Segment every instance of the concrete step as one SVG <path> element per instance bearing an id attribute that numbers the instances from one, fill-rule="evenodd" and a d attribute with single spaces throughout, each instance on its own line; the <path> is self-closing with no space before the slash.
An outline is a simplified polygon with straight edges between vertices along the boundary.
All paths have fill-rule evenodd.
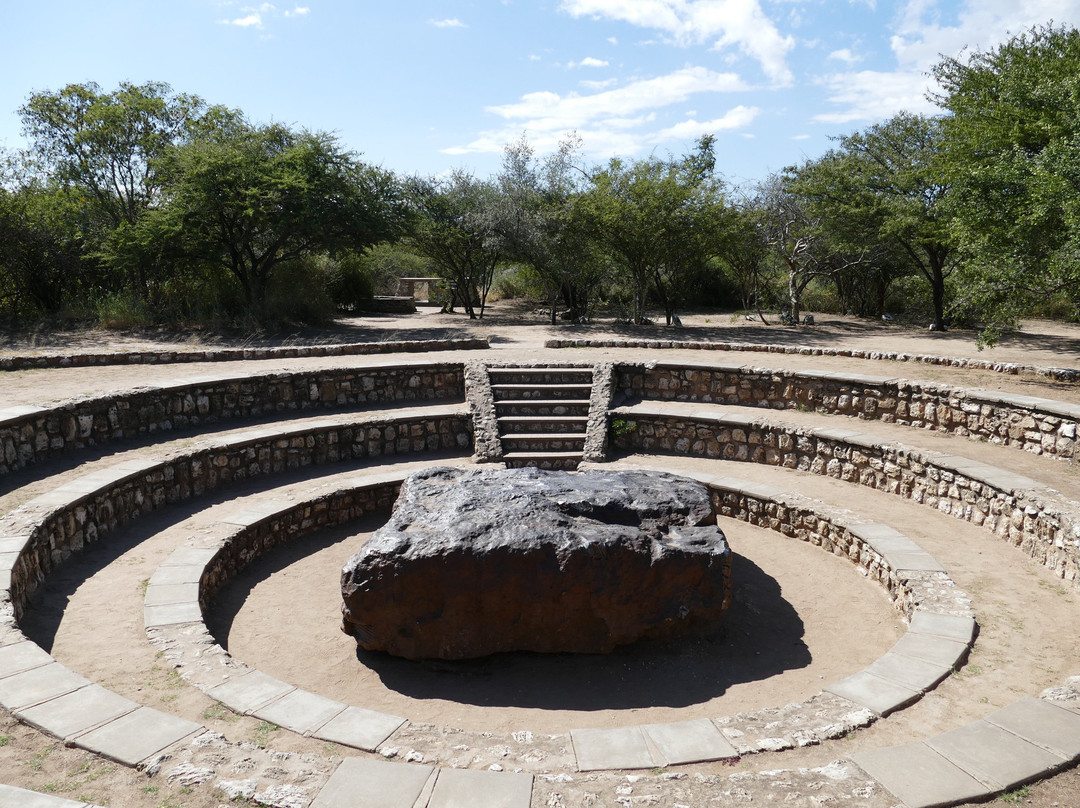
<path id="1" fill-rule="evenodd" d="M 522 367 L 488 367 L 489 378 L 492 384 L 527 384 L 535 382 L 558 383 L 583 383 L 592 381 L 592 367 L 581 368 L 559 367 L 528 368 Z"/>
<path id="2" fill-rule="evenodd" d="M 502 441 L 504 453 L 549 451 L 556 452 L 575 452 L 579 454 L 583 451 L 585 440 L 585 434 L 568 434 L 518 433 L 520 434 L 502 436 Z"/>
<path id="3" fill-rule="evenodd" d="M 590 401 L 578 399 L 519 399 L 511 400 L 495 401 L 495 405 L 498 416 L 509 416 L 513 417 L 526 416 L 538 417 L 555 416 L 559 417 L 568 416 L 587 416 L 590 408 Z"/>
<path id="4" fill-rule="evenodd" d="M 527 452 L 526 451 L 504 453 L 502 459 L 508 468 L 533 467 L 548 469 L 575 470 L 582 459 L 581 452 L 563 452 L 549 451 L 537 452 L 533 451 Z"/>
<path id="5" fill-rule="evenodd" d="M 592 383 L 549 383 L 535 382 L 531 383 L 511 384 L 498 383 L 491 386 L 492 392 L 496 400 L 543 399 L 580 399 L 589 400 L 592 388 Z"/>
<path id="6" fill-rule="evenodd" d="M 548 433 L 585 433 L 588 421 L 588 416 L 503 416 L 497 418 L 498 427 L 501 435 L 505 436 L 509 435 L 535 433 L 539 432 Z"/>

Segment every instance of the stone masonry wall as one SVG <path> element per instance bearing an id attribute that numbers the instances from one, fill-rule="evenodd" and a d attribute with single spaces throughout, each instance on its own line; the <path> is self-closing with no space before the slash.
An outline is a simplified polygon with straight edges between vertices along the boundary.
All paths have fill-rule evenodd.
<path id="1" fill-rule="evenodd" d="M 354 407 L 372 403 L 462 400 L 464 396 L 464 376 L 462 363 L 418 364 L 331 369 L 290 373 L 276 373 L 209 379 L 163 387 L 140 388 L 120 395 L 77 399 L 48 407 L 18 407 L 0 411 L 0 476 L 64 452 L 149 433 L 186 428 L 229 418 L 256 417 L 273 413 L 298 410 Z"/>
<path id="2" fill-rule="evenodd" d="M 210 602 L 218 591 L 250 563 L 272 548 L 322 529 L 341 525 L 370 513 L 390 510 L 397 498 L 401 483 L 397 480 L 380 484 L 344 488 L 298 504 L 293 508 L 275 514 L 237 531 L 233 534 L 206 568 L 199 589 L 200 604 L 204 614 L 208 611 Z"/>
<path id="3" fill-rule="evenodd" d="M 180 453 L 170 458 L 121 464 L 107 480 L 98 472 L 85 494 L 57 489 L 9 513 L 0 524 L 0 536 L 27 538 L 11 571 L 10 598 L 17 618 L 47 574 L 59 563 L 88 544 L 93 543 L 129 521 L 157 509 L 247 479 L 332 462 L 427 451 L 468 451 L 472 442 L 471 419 L 462 414 L 373 419 L 367 422 L 323 426 L 299 434 L 263 437 Z"/>
<path id="4" fill-rule="evenodd" d="M 299 345 L 270 347 L 218 348 L 207 348 L 199 350 L 151 350 L 98 353 L 78 353 L 0 356 L 0 371 L 14 371 L 37 368 L 102 366 L 132 364 L 162 364 L 229 361 L 401 353 L 424 353 L 443 350 L 487 349 L 491 346 L 486 338 L 461 338 L 432 340 L 391 340 L 375 342 Z"/>
<path id="5" fill-rule="evenodd" d="M 1080 522 L 1065 499 L 1050 493 L 1020 490 L 982 478 L 984 471 L 949 467 L 946 457 L 853 437 L 832 436 L 829 430 L 810 430 L 748 419 L 736 425 L 700 418 L 695 419 L 655 414 L 637 414 L 626 408 L 614 412 L 618 428 L 613 431 L 615 445 L 622 450 L 689 455 L 781 466 L 845 480 L 910 499 L 985 528 L 1013 544 L 1062 577 L 1080 585 Z"/>
<path id="6" fill-rule="evenodd" d="M 834 373 L 684 364 L 617 365 L 615 388 L 626 396 L 643 399 L 693 401 L 777 409 L 804 409 L 941 431 L 1021 448 L 1034 453 L 1070 460 L 1078 456 L 1077 426 L 1080 421 L 1080 406 L 1043 399 L 989 391 L 958 388 L 947 385 Z"/>

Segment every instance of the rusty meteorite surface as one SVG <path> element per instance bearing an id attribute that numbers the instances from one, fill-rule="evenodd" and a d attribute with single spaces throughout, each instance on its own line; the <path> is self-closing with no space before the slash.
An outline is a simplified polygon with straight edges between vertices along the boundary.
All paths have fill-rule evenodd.
<path id="1" fill-rule="evenodd" d="M 435 467 L 406 479 L 389 522 L 372 535 L 342 570 L 343 627 L 363 649 L 383 651 L 410 659 L 468 659 L 506 651 L 601 653 L 641 638 L 660 638 L 713 626 L 730 603 L 730 552 L 722 531 L 717 527 L 707 488 L 694 481 L 661 472 L 592 470 L 584 472 L 542 471 L 534 468 L 469 470 Z"/>

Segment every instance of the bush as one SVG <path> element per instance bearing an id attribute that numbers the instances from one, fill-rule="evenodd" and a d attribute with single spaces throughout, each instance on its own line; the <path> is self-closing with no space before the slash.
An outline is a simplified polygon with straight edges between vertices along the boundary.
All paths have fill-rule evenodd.
<path id="1" fill-rule="evenodd" d="M 337 311 L 331 291 L 334 266 L 326 256 L 317 256 L 283 264 L 278 268 L 267 287 L 265 308 L 262 319 L 268 324 L 290 323 L 320 325 L 330 323 Z"/>
<path id="2" fill-rule="evenodd" d="M 127 290 L 117 292 L 107 294 L 96 302 L 94 309 L 97 323 L 100 327 L 107 329 L 122 329 L 142 327 L 155 323 L 155 315 L 144 302 L 136 297 Z"/>
<path id="3" fill-rule="evenodd" d="M 375 284 L 370 270 L 363 259 L 354 254 L 346 254 L 335 259 L 323 258 L 327 279 L 328 292 L 332 302 L 338 309 L 351 310 L 361 307 L 364 301 L 370 300 L 375 295 Z"/>

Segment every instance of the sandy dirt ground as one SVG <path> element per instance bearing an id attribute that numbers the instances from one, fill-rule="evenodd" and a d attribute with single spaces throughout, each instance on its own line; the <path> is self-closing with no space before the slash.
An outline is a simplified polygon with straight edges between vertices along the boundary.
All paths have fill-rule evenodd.
<path id="1" fill-rule="evenodd" d="M 722 521 L 735 554 L 736 603 L 715 635 L 693 640 L 632 646 L 605 657 L 506 655 L 470 665 L 422 665 L 361 653 L 340 630 L 338 575 L 343 562 L 381 521 L 376 517 L 342 530 L 318 533 L 268 554 L 234 580 L 213 605 L 210 626 L 232 654 L 255 667 L 313 692 L 434 725 L 500 733 L 525 729 L 538 733 L 719 716 L 804 699 L 883 654 L 905 628 L 884 595 L 841 558 L 738 522 Z M 861 749 L 896 744 L 948 730 L 1080 672 L 1080 592 L 974 526 L 897 498 L 800 472 L 712 461 L 640 456 L 619 459 L 618 464 L 707 471 L 771 483 L 895 526 L 931 552 L 971 596 L 981 635 L 966 666 L 914 706 L 839 741 L 816 748 L 749 757 L 737 764 L 746 771 L 824 765 Z M 748 353 L 625 350 L 553 351 L 541 348 L 548 335 L 705 339 L 869 348 L 983 358 L 1045 366 L 1080 367 L 1080 327 L 1037 322 L 991 351 L 978 351 L 973 333 L 932 334 L 891 324 L 817 315 L 818 326 L 790 329 L 716 315 L 686 315 L 683 330 L 602 325 L 550 327 L 527 312 L 497 305 L 482 323 L 441 314 L 355 319 L 334 330 L 271 336 L 248 344 L 360 341 L 435 336 L 490 335 L 491 351 L 430 355 L 429 359 L 487 356 L 493 360 L 674 359 L 779 367 L 812 367 L 1008 390 L 1080 402 L 1080 389 L 1042 379 L 905 363 Z M 324 755 L 341 751 L 225 712 L 161 663 L 142 630 L 142 594 L 145 583 L 200 513 L 273 493 L 255 485 L 179 507 L 164 509 L 78 556 L 50 578 L 44 597 L 24 619 L 24 630 L 73 670 L 137 701 L 198 721 L 237 740 L 253 740 L 279 750 Z M 0 710 L 0 781 L 116 808 L 216 808 L 226 802 L 218 796 L 159 782 L 46 738 Z M 50 402 L 209 373 L 388 362 L 396 357 L 378 357 L 24 371 L 0 376 L 0 406 Z M 868 423 L 858 428 L 898 432 L 911 444 L 976 457 L 1053 484 L 1080 501 L 1080 487 L 1074 467 L 999 447 Z M 0 353 L 124 350 L 154 345 L 183 348 L 224 341 L 204 336 L 81 333 L 12 335 L 0 343 Z M 1041 808 L 1080 807 L 1080 776 L 1074 768 L 1014 795 L 1017 802 Z M 80 471 L 79 467 L 15 475 L 15 485 L 0 492 L 1 511 Z M 275 490 L 305 485 L 334 470 L 274 481 Z M 714 763 L 685 768 L 705 775 L 725 771 Z M 787 412 L 776 417 L 791 421 L 821 417 Z"/>

